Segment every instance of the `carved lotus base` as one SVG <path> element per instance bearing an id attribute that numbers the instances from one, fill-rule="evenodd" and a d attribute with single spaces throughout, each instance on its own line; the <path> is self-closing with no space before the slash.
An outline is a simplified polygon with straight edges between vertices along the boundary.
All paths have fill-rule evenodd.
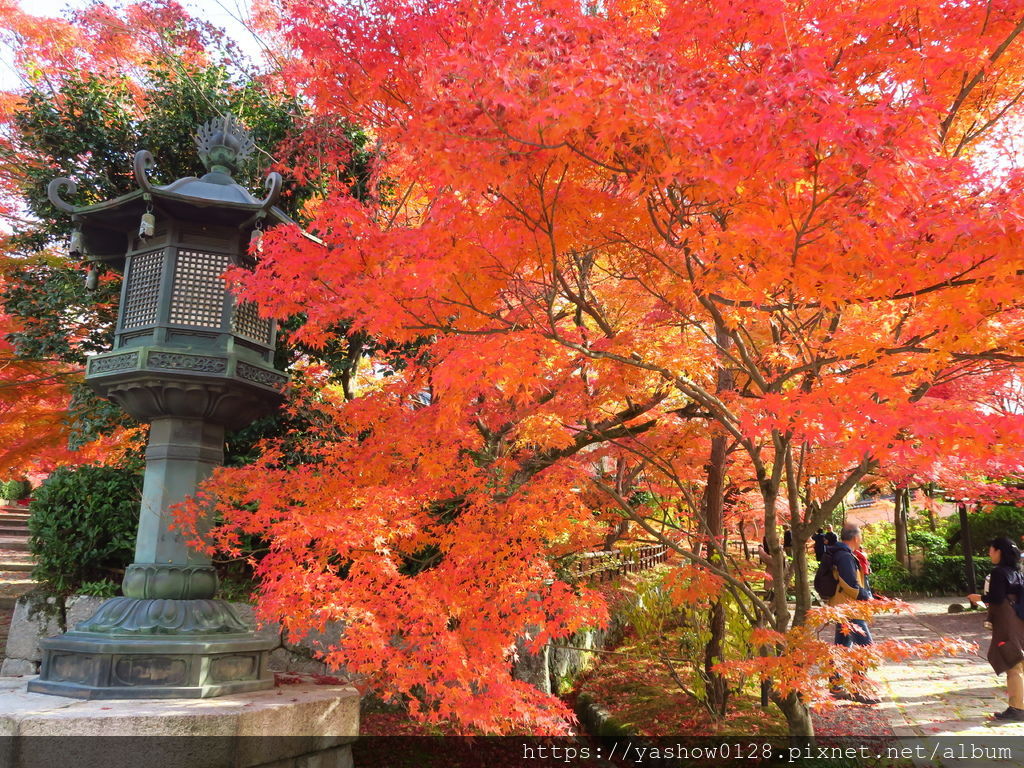
<path id="1" fill-rule="evenodd" d="M 75 631 L 40 641 L 43 657 L 40 676 L 28 683 L 28 691 L 87 699 L 201 698 L 273 688 L 273 674 L 268 668 L 269 653 L 274 644 L 272 639 L 233 635 L 201 638 L 165 637 L 119 637 L 90 632 Z"/>
<path id="2" fill-rule="evenodd" d="M 93 616 L 77 625 L 76 631 L 112 635 L 218 635 L 229 634 L 244 635 L 252 630 L 237 617 L 229 603 L 223 600 L 205 599 L 188 600 L 115 597 L 104 602 Z"/>

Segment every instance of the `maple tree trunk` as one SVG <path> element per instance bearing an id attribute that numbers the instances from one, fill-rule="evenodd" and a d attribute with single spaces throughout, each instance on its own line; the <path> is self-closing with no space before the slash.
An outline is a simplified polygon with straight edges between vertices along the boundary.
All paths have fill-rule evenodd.
<path id="1" fill-rule="evenodd" d="M 966 502 L 957 504 L 961 530 L 961 544 L 965 562 L 966 578 L 969 593 L 973 594 L 978 592 L 973 561 L 973 550 Z"/>
<path id="2" fill-rule="evenodd" d="M 795 578 L 795 601 L 794 624 L 802 624 L 805 616 L 811 607 L 811 596 L 807 568 L 806 545 L 811 528 L 803 523 L 803 514 L 798 487 L 798 473 L 794 465 L 791 449 L 787 448 L 785 459 L 786 485 L 789 514 L 789 522 L 792 540 L 791 559 L 787 572 L 787 579 L 791 573 Z"/>
<path id="3" fill-rule="evenodd" d="M 765 508 L 765 519 L 764 536 L 772 563 L 770 570 L 772 581 L 771 593 L 772 597 L 771 602 L 776 621 L 776 626 L 786 628 L 790 626 L 791 616 L 786 599 L 786 571 L 785 558 L 776 528 L 777 520 L 775 509 L 777 495 L 769 488 L 763 488 L 762 492 Z"/>
<path id="4" fill-rule="evenodd" d="M 706 489 L 704 514 L 708 537 L 708 557 L 718 559 L 715 548 L 724 546 L 724 510 L 726 475 L 728 455 L 728 437 L 724 434 L 716 434 L 712 439 Z M 726 624 L 724 607 L 721 600 L 717 600 L 710 606 L 709 617 L 710 636 L 705 646 L 704 661 L 704 671 L 707 688 L 706 693 L 709 709 L 718 716 L 725 716 L 728 700 L 728 686 L 725 677 L 714 671 L 713 666 L 724 660 Z M 719 394 L 734 388 L 733 372 L 720 363 L 717 369 L 716 390 Z M 727 330 L 720 322 L 716 322 L 716 343 L 719 348 L 719 361 L 723 360 L 725 352 L 732 344 Z"/>
<path id="5" fill-rule="evenodd" d="M 796 599 L 794 617 L 794 624 L 803 624 L 805 615 L 811 609 L 811 582 L 809 578 L 807 567 L 807 554 L 804 540 L 798 541 L 798 537 L 794 535 L 793 559 L 791 567 L 795 575 L 795 585 Z"/>
<path id="6" fill-rule="evenodd" d="M 907 537 L 907 520 L 904 488 L 897 488 L 895 492 L 894 501 L 895 506 L 894 521 L 897 561 L 906 568 L 910 567 Z"/>
<path id="7" fill-rule="evenodd" d="M 933 506 L 934 492 L 935 487 L 933 483 L 928 483 L 923 489 L 924 493 L 927 497 L 929 501 L 926 503 L 925 507 L 929 525 L 929 530 L 934 534 L 937 530 L 937 524 Z"/>
<path id="8" fill-rule="evenodd" d="M 708 708 L 718 716 L 724 716 L 727 707 L 728 687 L 725 678 L 713 670 L 714 665 L 724 660 L 724 650 L 726 626 L 724 605 L 718 600 L 712 603 L 709 612 L 709 624 L 710 636 L 705 646 L 704 659 L 704 671 L 707 687 Z M 723 510 L 727 444 L 726 435 L 716 435 L 712 441 L 711 458 L 708 469 L 708 483 L 706 489 L 705 515 L 709 538 L 713 542 L 723 545 Z M 709 543 L 709 556 L 717 558 L 713 544 Z"/>
<path id="9" fill-rule="evenodd" d="M 789 735 L 790 746 L 798 746 L 813 745 L 815 741 L 814 727 L 809 708 L 797 692 L 792 692 L 784 697 L 774 691 L 771 698 L 786 718 Z"/>

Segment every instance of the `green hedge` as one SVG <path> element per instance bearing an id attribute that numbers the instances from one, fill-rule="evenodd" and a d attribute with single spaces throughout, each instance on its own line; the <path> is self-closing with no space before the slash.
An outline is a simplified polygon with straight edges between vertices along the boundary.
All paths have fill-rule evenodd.
<path id="1" fill-rule="evenodd" d="M 968 513 L 973 552 L 987 559 L 989 543 L 992 539 L 1004 536 L 1008 537 L 1020 547 L 1024 541 L 1024 508 L 1008 505 L 998 505 L 989 511 Z M 960 523 L 958 515 L 949 518 L 946 535 L 950 553 L 960 553 Z"/>
<path id="2" fill-rule="evenodd" d="M 891 553 L 877 553 L 869 556 L 872 570 L 871 585 L 874 590 L 884 595 L 908 592 L 921 592 L 967 594 L 968 588 L 966 576 L 965 559 L 961 556 L 929 554 L 925 558 L 920 576 L 913 576 L 897 562 L 895 555 Z M 992 564 L 987 557 L 977 557 L 973 560 L 976 579 L 976 587 L 980 592 L 985 577 L 991 570 Z"/>
<path id="3" fill-rule="evenodd" d="M 115 572 L 132 562 L 141 496 L 141 478 L 134 472 L 112 467 L 83 466 L 73 468 L 63 467 L 56 470 L 35 493 L 29 507 L 29 546 L 37 561 L 33 576 L 47 592 L 58 595 L 70 595 L 87 583 L 114 579 L 120 581 Z"/>

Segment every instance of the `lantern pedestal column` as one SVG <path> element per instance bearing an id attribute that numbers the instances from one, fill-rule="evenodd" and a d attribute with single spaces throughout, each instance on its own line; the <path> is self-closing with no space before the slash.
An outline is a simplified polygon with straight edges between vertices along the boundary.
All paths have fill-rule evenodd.
<path id="1" fill-rule="evenodd" d="M 184 500 L 223 460 L 224 427 L 199 418 L 163 417 L 152 419 L 135 561 L 127 570 L 122 587 L 124 595 L 105 601 L 93 616 L 62 636 L 41 640 L 43 657 L 40 677 L 28 684 L 29 691 L 83 698 L 199 698 L 271 688 L 274 680 L 268 668 L 268 656 L 274 641 L 256 637 L 226 601 L 216 599 L 217 577 L 209 558 L 190 549 L 179 532 L 172 529 L 171 508 Z"/>
<path id="2" fill-rule="evenodd" d="M 135 564 L 172 564 L 178 566 L 210 566 L 209 558 L 189 548 L 181 534 L 172 528 L 173 520 L 170 511 L 173 506 L 182 502 L 223 463 L 225 427 L 202 419 L 167 416 L 153 419 L 146 454 L 146 466 L 135 556 Z"/>

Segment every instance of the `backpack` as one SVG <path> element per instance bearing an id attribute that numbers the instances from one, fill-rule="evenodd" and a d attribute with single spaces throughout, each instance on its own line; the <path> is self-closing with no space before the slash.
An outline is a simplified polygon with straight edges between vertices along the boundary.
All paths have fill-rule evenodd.
<path id="1" fill-rule="evenodd" d="M 1013 603 L 1014 610 L 1018 618 L 1024 621 L 1024 598 L 1020 595 L 1015 595 L 1016 599 Z"/>
<path id="2" fill-rule="evenodd" d="M 1024 620 L 1024 584 L 1021 582 L 1024 581 L 1018 573 L 1014 573 L 1012 579 L 1009 580 L 1008 598 L 1011 594 L 1014 597 L 1013 604 L 1014 611 L 1019 619 Z"/>
<path id="3" fill-rule="evenodd" d="M 833 558 L 833 554 L 831 550 L 827 549 L 818 565 L 813 582 L 814 588 L 822 600 L 829 600 L 835 595 L 839 585 Z"/>

